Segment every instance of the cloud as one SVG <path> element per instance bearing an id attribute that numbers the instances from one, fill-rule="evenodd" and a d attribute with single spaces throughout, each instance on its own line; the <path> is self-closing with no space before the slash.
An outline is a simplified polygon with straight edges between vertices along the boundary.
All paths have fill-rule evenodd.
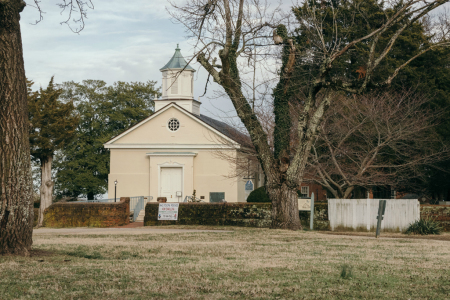
<path id="1" fill-rule="evenodd" d="M 47 86 L 51 76 L 55 76 L 55 82 L 73 81 L 78 82 L 88 79 L 101 79 L 111 84 L 117 81 L 142 81 L 154 80 L 161 84 L 161 74 L 159 70 L 172 56 L 178 42 L 185 57 L 191 57 L 193 53 L 185 34 L 183 26 L 172 21 L 166 9 L 168 2 L 155 0 L 136 0 L 127 3 L 118 0 L 106 1 L 94 1 L 94 10 L 88 10 L 84 30 L 79 34 L 75 34 L 64 24 L 59 24 L 67 19 L 67 15 L 56 5 L 59 1 L 43 2 L 44 20 L 36 25 L 31 25 L 38 17 L 38 11 L 29 5 L 21 15 L 21 24 L 26 76 L 35 82 L 34 89 Z M 202 101 L 202 113 L 212 116 L 222 116 L 228 112 L 235 114 L 230 100 L 226 97 L 211 100 L 203 96 Z M 195 61 L 190 64 L 198 71 L 195 76 L 194 93 L 196 99 L 203 94 L 207 75 Z M 217 84 L 210 83 L 207 95 L 212 96 L 214 89 L 222 90 Z"/>

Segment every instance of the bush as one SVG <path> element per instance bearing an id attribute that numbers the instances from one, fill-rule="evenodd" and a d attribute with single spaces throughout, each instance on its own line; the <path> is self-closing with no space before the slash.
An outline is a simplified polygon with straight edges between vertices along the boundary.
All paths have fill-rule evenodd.
<path id="1" fill-rule="evenodd" d="M 249 195 L 247 199 L 247 202 L 262 203 L 271 203 L 271 201 L 268 196 L 266 192 L 265 187 L 263 186 L 252 191 Z"/>
<path id="2" fill-rule="evenodd" d="M 442 227 L 440 227 L 439 223 L 432 219 L 422 219 L 420 220 L 415 222 L 411 224 L 405 232 L 407 234 L 418 234 L 423 235 L 436 234 L 440 234 L 442 231 Z"/>
<path id="3" fill-rule="evenodd" d="M 351 266 L 347 264 L 343 264 L 345 265 L 341 265 L 341 270 L 340 277 L 343 279 L 351 279 L 353 276 L 353 270 L 352 266 Z"/>

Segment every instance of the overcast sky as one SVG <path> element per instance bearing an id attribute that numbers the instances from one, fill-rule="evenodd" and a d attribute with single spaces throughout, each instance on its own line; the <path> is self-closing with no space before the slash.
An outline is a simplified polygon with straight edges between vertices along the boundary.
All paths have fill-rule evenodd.
<path id="1" fill-rule="evenodd" d="M 192 48 L 186 39 L 183 26 L 172 22 L 165 8 L 169 2 L 158 0 L 135 0 L 131 2 L 115 0 L 92 0 L 95 6 L 94 10 L 88 10 L 88 16 L 84 30 L 79 34 L 73 33 L 66 24 L 60 25 L 67 17 L 57 5 L 58 1 L 41 1 L 41 8 L 45 12 L 43 21 L 36 25 L 32 25 L 39 16 L 36 9 L 28 5 L 21 15 L 21 24 L 26 76 L 37 84 L 32 88 L 46 87 L 52 75 L 56 82 L 72 81 L 79 82 L 86 79 L 101 79 L 110 84 L 116 81 L 141 81 L 156 80 L 161 86 L 161 74 L 159 70 L 170 60 L 178 42 L 184 57 L 192 56 Z M 232 111 L 231 100 L 224 98 L 213 100 L 202 98 L 202 113 L 212 116 L 224 115 L 223 111 Z M 206 72 L 196 63 L 190 64 L 197 70 L 194 85 L 194 95 L 196 99 L 203 94 L 206 80 Z"/>
<path id="2" fill-rule="evenodd" d="M 36 25 L 32 25 L 39 16 L 36 9 L 28 5 L 21 15 L 21 24 L 26 76 L 36 83 L 34 89 L 47 86 L 51 76 L 55 76 L 55 82 L 73 81 L 78 82 L 87 79 L 101 79 L 110 84 L 116 81 L 141 81 L 156 80 L 161 86 L 161 75 L 159 71 L 171 58 L 178 42 L 183 56 L 188 57 L 193 54 L 192 48 L 186 39 L 183 25 L 173 23 L 166 9 L 169 4 L 166 0 L 135 0 L 131 1 L 115 0 L 92 0 L 95 6 L 94 10 L 89 10 L 84 30 L 79 34 L 73 33 L 66 24 L 59 24 L 68 18 L 57 5 L 61 0 L 41 1 L 41 8 L 45 12 L 43 21 Z M 201 113 L 214 117 L 222 118 L 235 115 L 231 102 L 227 97 L 211 100 L 204 97 L 202 101 Z M 206 72 L 194 61 L 191 66 L 197 69 L 194 86 L 194 95 L 196 99 L 203 94 L 206 80 Z M 295 0 L 281 2 L 284 10 L 288 11 Z M 209 90 L 222 89 L 214 84 Z M 279 0 L 268 0 L 275 5 Z M 33 0 L 25 0 L 32 5 Z M 180 3 L 186 0 L 175 0 Z"/>

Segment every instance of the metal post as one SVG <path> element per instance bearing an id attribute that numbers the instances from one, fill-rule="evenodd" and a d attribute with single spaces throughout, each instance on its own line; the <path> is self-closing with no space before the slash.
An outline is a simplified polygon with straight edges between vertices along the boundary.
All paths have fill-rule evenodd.
<path id="1" fill-rule="evenodd" d="M 117 178 L 114 182 L 115 186 L 115 193 L 114 202 L 116 202 L 116 198 L 117 184 L 118 183 Z"/>
<path id="2" fill-rule="evenodd" d="M 386 204 L 386 200 L 379 200 L 379 206 L 377 220 L 378 218 L 377 222 L 376 237 L 377 239 L 380 234 L 381 226 L 381 222 L 383 219 L 384 214 L 385 212 Z"/>
<path id="3" fill-rule="evenodd" d="M 311 196 L 311 204 L 310 221 L 310 229 L 313 230 L 313 226 L 314 212 L 314 194 L 312 191 Z"/>

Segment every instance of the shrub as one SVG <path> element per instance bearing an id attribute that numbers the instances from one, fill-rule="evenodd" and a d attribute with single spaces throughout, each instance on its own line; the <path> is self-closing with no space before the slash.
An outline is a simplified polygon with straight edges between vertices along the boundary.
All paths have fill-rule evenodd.
<path id="1" fill-rule="evenodd" d="M 415 222 L 410 225 L 405 232 L 407 234 L 418 234 L 423 235 L 436 234 L 440 234 L 442 230 L 442 227 L 440 227 L 439 223 L 432 219 L 422 219 L 420 220 Z"/>
<path id="2" fill-rule="evenodd" d="M 351 266 L 347 264 L 343 264 L 345 265 L 341 265 L 341 270 L 340 277 L 343 279 L 349 279 L 353 277 L 353 270 Z"/>
<path id="3" fill-rule="evenodd" d="M 249 195 L 247 199 L 247 202 L 266 203 L 271 203 L 271 201 L 268 196 L 266 192 L 265 187 L 263 186 L 252 191 Z"/>

